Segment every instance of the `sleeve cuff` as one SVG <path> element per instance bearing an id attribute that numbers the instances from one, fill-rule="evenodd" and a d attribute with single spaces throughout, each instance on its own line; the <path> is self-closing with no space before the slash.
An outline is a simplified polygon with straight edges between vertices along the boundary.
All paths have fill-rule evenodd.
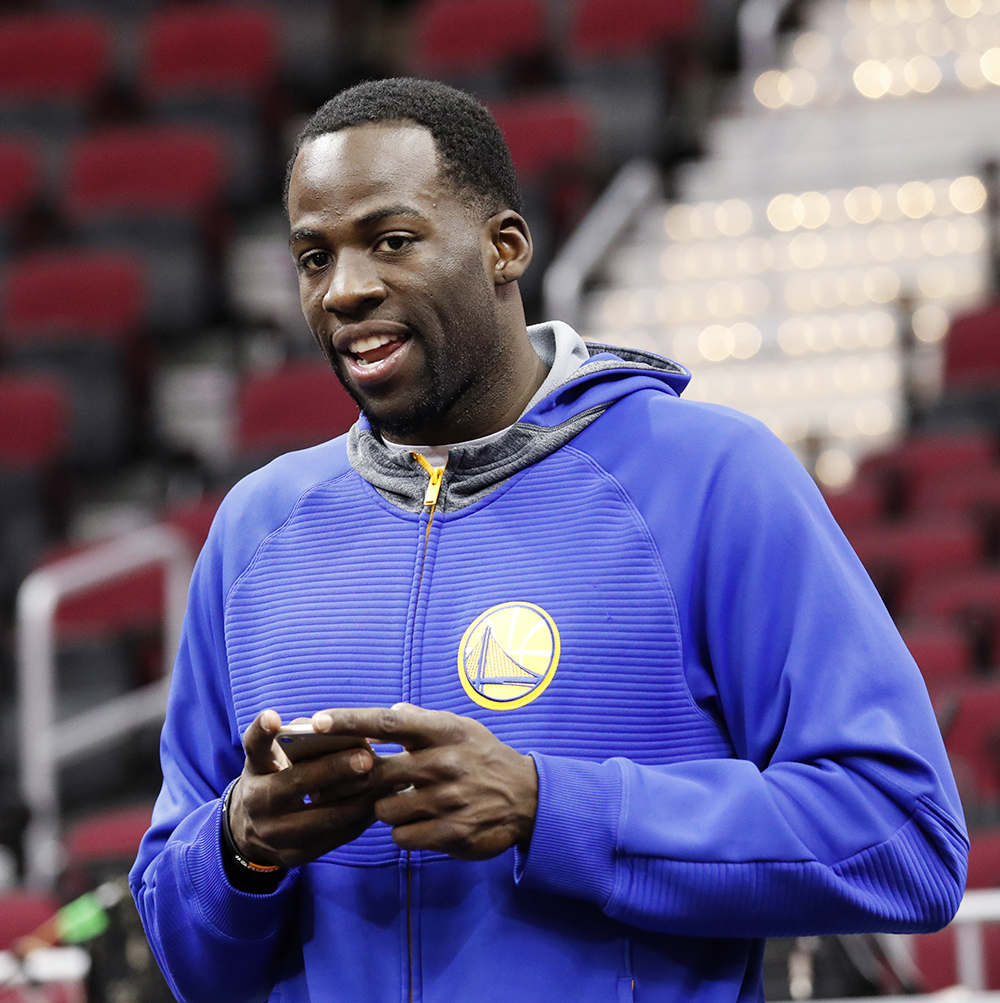
<path id="1" fill-rule="evenodd" d="M 220 798 L 195 838 L 187 846 L 185 856 L 186 869 L 193 897 L 198 903 L 206 921 L 223 935 L 239 940 L 262 940 L 271 936 L 282 921 L 282 907 L 288 891 L 297 881 L 299 869 L 289 869 L 272 892 L 265 894 L 242 891 L 232 886 L 228 879 L 222 854 L 221 839 L 222 811 L 225 798 Z"/>
<path id="2" fill-rule="evenodd" d="M 527 850 L 516 848 L 514 880 L 528 888 L 587 900 L 605 909 L 613 894 L 616 880 L 615 853 L 622 798 L 621 772 L 615 762 L 597 763 L 532 753 L 538 776 L 538 809 L 531 841 Z"/>

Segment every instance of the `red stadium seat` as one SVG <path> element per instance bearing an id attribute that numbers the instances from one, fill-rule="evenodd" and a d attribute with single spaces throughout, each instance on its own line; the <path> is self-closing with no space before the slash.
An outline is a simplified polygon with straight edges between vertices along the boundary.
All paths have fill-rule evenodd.
<path id="1" fill-rule="evenodd" d="M 85 243 L 128 250 L 145 263 L 149 282 L 151 324 L 162 330 L 187 330 L 206 322 L 212 308 L 212 271 L 208 254 L 228 170 L 224 135 L 210 129 L 165 124 L 104 129 L 80 139 L 72 150 L 64 204 L 66 215 L 77 236 Z"/>
<path id="2" fill-rule="evenodd" d="M 9 600 L 49 542 L 49 521 L 53 507 L 49 487 L 52 471 L 65 454 L 70 439 L 69 418 L 71 408 L 68 389 L 59 381 L 47 376 L 0 373 L 0 596 Z"/>
<path id="3" fill-rule="evenodd" d="M 144 276 L 142 267 L 130 256 L 100 251 L 72 250 L 41 252 L 13 262 L 6 282 L 2 322 L 2 337 L 7 345 L 86 338 L 123 343 L 134 337 L 140 328 L 145 310 Z"/>
<path id="4" fill-rule="evenodd" d="M 955 711 L 944 731 L 945 744 L 953 764 L 964 800 L 982 806 L 1000 806 L 1000 683 L 967 684 L 958 697 Z"/>
<path id="5" fill-rule="evenodd" d="M 38 165 L 33 147 L 30 143 L 9 138 L 0 139 L 0 227 L 7 220 L 12 218 L 29 207 L 40 187 Z"/>
<path id="6" fill-rule="evenodd" d="M 91 13 L 28 13 L 0 21 L 0 102 L 25 101 L 79 100 L 93 98 L 104 84 L 109 70 L 110 31 L 103 19 Z"/>
<path id="7" fill-rule="evenodd" d="M 924 620 L 900 626 L 901 635 L 918 666 L 933 697 L 960 686 L 964 682 L 971 678 L 974 668 L 968 641 L 964 634 L 948 621 L 930 621 Z"/>
<path id="8" fill-rule="evenodd" d="M 237 434 L 238 449 L 242 454 L 275 455 L 286 450 L 315 444 L 346 432 L 358 417 L 358 409 L 327 365 L 313 362 L 294 362 L 273 373 L 253 375 L 243 381 L 238 393 Z"/>
<path id="9" fill-rule="evenodd" d="M 70 825 L 64 835 L 62 842 L 68 866 L 74 866 L 96 861 L 111 859 L 131 861 L 135 857 L 142 837 L 149 827 L 152 814 L 152 804 L 141 804 L 101 811 L 84 817 Z"/>
<path id="10" fill-rule="evenodd" d="M 943 474 L 947 472 L 949 476 L 965 469 L 983 468 L 995 465 L 997 454 L 996 443 L 991 435 L 977 432 L 924 434 L 910 438 L 891 451 L 871 456 L 861 464 L 860 472 L 862 476 L 882 485 L 887 493 L 890 509 L 897 511 L 911 508 L 930 487 L 940 482 Z"/>
<path id="11" fill-rule="evenodd" d="M 858 478 L 845 490 L 840 492 L 824 494 L 825 500 L 838 524 L 843 528 L 854 525 L 871 523 L 886 515 L 886 510 L 884 494 L 878 486 L 870 481 L 862 478 Z"/>
<path id="12" fill-rule="evenodd" d="M 82 138 L 72 152 L 66 196 L 66 210 L 73 220 L 84 220 L 95 217 L 186 215 L 199 213 L 212 207 L 218 198 L 224 175 L 224 160 L 219 137 L 209 131 L 175 126 L 136 126 L 104 129 Z"/>
<path id="13" fill-rule="evenodd" d="M 131 355 L 146 311 L 145 278 L 141 264 L 127 255 L 81 249 L 35 253 L 14 263 L 5 286 L 4 304 L 0 324 L 1 340 L 18 369 L 52 373 L 72 387 L 74 419 L 71 459 L 86 466 L 105 466 L 123 458 L 133 433 L 134 421 L 130 406 L 137 389 L 130 370 Z"/>
<path id="14" fill-rule="evenodd" d="M 61 383 L 49 377 L 8 373 L 0 373 L 0 469 L 13 470 L 33 470 L 52 464 L 60 457 L 68 441 L 68 403 L 66 390 Z"/>
<path id="15" fill-rule="evenodd" d="M 973 889 L 1000 888 L 1000 830 L 990 829 L 970 832 L 970 846 L 968 874 L 966 888 Z"/>
<path id="16" fill-rule="evenodd" d="M 994 386 L 1000 379 L 1000 304 L 994 304 L 984 310 L 962 316 L 954 321 L 946 342 L 945 353 L 945 386 L 951 389 L 968 389 L 983 386 Z"/>
<path id="17" fill-rule="evenodd" d="M 921 975 L 922 991 L 928 993 L 938 992 L 957 984 L 957 964 L 954 926 L 934 933 L 913 936 L 912 943 L 915 963 Z M 1000 989 L 1000 927 L 995 924 L 985 924 L 983 928 L 983 951 L 985 966 L 986 988 L 993 990 Z"/>
<path id="18" fill-rule="evenodd" d="M 159 520 L 183 532 L 194 553 L 199 552 L 205 543 L 213 519 L 222 500 L 222 494 L 212 494 L 197 501 L 180 503 L 162 513 Z"/>
<path id="19" fill-rule="evenodd" d="M 146 34 L 139 86 L 156 120 L 209 127 L 224 135 L 228 162 L 227 196 L 239 205 L 254 202 L 263 194 L 266 143 L 265 126 L 273 110 L 267 102 L 277 79 L 279 30 L 276 12 L 268 6 L 210 2 L 163 8 L 151 17 Z"/>
<path id="20" fill-rule="evenodd" d="M 110 877 L 122 875 L 127 871 L 136 857 L 141 840 L 150 824 L 153 806 L 149 803 L 107 809 L 84 816 L 68 826 L 63 836 L 64 868 L 60 886 L 69 898 L 78 896 Z"/>
<path id="21" fill-rule="evenodd" d="M 517 173 L 522 181 L 532 181 L 544 176 L 555 169 L 582 165 L 588 160 L 591 149 L 593 124 L 591 111 L 584 101 L 570 97 L 551 97 L 492 103 L 491 110 L 507 141 Z"/>
<path id="22" fill-rule="evenodd" d="M 891 611 L 906 607 L 908 596 L 926 580 L 947 571 L 972 567 L 982 556 L 982 546 L 975 526 L 962 520 L 937 518 L 933 520 L 912 519 L 901 522 L 887 522 L 857 525 L 847 528 L 848 539 L 879 589 Z"/>
<path id="23" fill-rule="evenodd" d="M 414 31 L 417 69 L 430 75 L 480 74 L 518 57 L 531 55 L 543 47 L 545 39 L 545 16 L 543 4 L 538 0 L 427 0 L 416 9 Z"/>
<path id="24" fill-rule="evenodd" d="M 917 617 L 948 618 L 969 638 L 975 660 L 980 667 L 994 666 L 1000 657 L 1000 571 L 988 567 L 956 571 L 927 578 L 908 592 L 900 613 Z"/>
<path id="25" fill-rule="evenodd" d="M 155 630 L 162 621 L 164 595 L 162 570 L 155 565 L 68 599 L 61 603 L 57 612 L 57 629 L 62 640 L 91 640 L 129 632 L 141 632 Z M 204 544 L 210 526 L 221 500 L 221 495 L 213 495 L 199 501 L 180 504 L 161 512 L 160 521 L 181 531 L 186 538 L 193 554 L 197 554 Z M 49 551 L 46 558 L 47 563 L 85 551 L 88 547 L 77 545 L 62 545 Z"/>
<path id="26" fill-rule="evenodd" d="M 268 7 L 226 3 L 207 3 L 161 9 L 149 21 L 139 85 L 149 97 L 160 97 L 181 93 L 259 92 L 271 84 L 277 69 L 279 27 L 274 12 Z"/>
<path id="27" fill-rule="evenodd" d="M 0 893 L 0 950 L 9 950 L 17 940 L 32 933 L 40 926 L 56 914 L 62 904 L 56 897 L 48 893 L 23 889 L 15 889 Z"/>
<path id="28" fill-rule="evenodd" d="M 666 38 L 687 33 L 695 25 L 697 6 L 693 0 L 579 0 L 569 34 L 569 50 L 574 59 L 599 59 L 637 53 L 648 50 Z"/>

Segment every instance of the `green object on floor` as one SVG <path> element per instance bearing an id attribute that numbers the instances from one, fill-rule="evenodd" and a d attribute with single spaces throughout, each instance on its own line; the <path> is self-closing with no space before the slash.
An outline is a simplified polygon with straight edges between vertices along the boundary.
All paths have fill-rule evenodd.
<path id="1" fill-rule="evenodd" d="M 56 916 L 56 929 L 60 941 L 69 944 L 83 943 L 98 936 L 106 930 L 109 924 L 108 914 L 96 895 L 92 893 L 88 893 L 60 908 Z"/>

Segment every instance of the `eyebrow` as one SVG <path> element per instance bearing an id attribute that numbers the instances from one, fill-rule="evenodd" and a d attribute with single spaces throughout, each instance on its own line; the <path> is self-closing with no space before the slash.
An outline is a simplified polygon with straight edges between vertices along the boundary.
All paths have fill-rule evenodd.
<path id="1" fill-rule="evenodd" d="M 393 217 L 402 217 L 418 219 L 425 219 L 424 214 L 417 209 L 409 206 L 400 204 L 377 209 L 363 216 L 357 221 L 356 225 L 366 225 Z"/>
<path id="2" fill-rule="evenodd" d="M 354 223 L 354 227 L 364 227 L 391 218 L 399 217 L 422 220 L 427 217 L 418 209 L 402 204 L 378 208 L 357 219 Z M 292 245 L 301 240 L 323 240 L 325 235 L 322 231 L 307 227 L 293 229 L 290 233 L 288 243 Z"/>

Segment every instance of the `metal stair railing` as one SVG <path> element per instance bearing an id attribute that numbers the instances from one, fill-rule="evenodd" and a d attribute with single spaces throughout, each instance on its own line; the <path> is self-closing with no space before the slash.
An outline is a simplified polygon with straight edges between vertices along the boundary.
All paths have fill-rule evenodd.
<path id="1" fill-rule="evenodd" d="M 136 727 L 162 717 L 165 710 L 171 667 L 176 653 L 193 564 L 191 549 L 180 531 L 167 526 L 153 526 L 132 532 L 55 562 L 30 574 L 22 583 L 17 598 L 17 647 L 20 789 L 30 814 L 24 840 L 27 883 L 36 887 L 52 887 L 60 868 L 60 815 L 58 773 L 62 764 L 117 738 Z M 61 601 L 150 565 L 161 565 L 165 572 L 164 609 L 164 677 L 159 680 L 58 722 L 56 718 L 56 611 Z"/>

